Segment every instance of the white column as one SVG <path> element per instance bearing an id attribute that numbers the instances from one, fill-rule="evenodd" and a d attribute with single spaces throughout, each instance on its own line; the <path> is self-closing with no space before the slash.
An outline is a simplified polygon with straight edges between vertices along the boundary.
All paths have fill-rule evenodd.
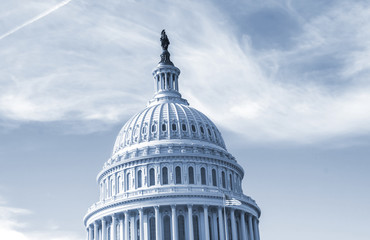
<path id="1" fill-rule="evenodd" d="M 88 228 L 89 234 L 89 240 L 93 240 L 93 229 L 91 225 L 90 224 Z"/>
<path id="2" fill-rule="evenodd" d="M 177 236 L 178 236 L 177 231 L 177 218 L 176 209 L 176 205 L 171 205 L 172 219 L 172 238 L 173 240 L 176 239 L 176 240 L 178 239 Z"/>
<path id="3" fill-rule="evenodd" d="M 107 236 L 106 231 L 107 227 L 106 225 L 106 221 L 103 217 L 101 221 L 102 223 L 102 240 L 107 240 Z"/>
<path id="4" fill-rule="evenodd" d="M 193 240 L 194 239 L 193 224 L 193 218 L 192 209 L 192 205 L 188 205 L 188 217 L 189 233 L 189 240 Z"/>
<path id="5" fill-rule="evenodd" d="M 148 234 L 149 230 L 148 221 L 148 213 L 146 214 L 144 214 L 144 224 L 143 222 L 144 226 L 144 234 L 143 239 L 149 239 L 149 235 Z"/>
<path id="6" fill-rule="evenodd" d="M 205 236 L 205 240 L 209 240 L 210 239 L 209 232 L 209 227 L 208 212 L 208 206 L 206 205 L 203 206 L 204 212 L 204 222 Z"/>
<path id="7" fill-rule="evenodd" d="M 223 211 L 222 207 L 218 207 L 218 215 L 219 221 L 218 221 L 220 236 L 220 240 L 224 240 L 225 238 L 225 227 L 224 223 L 225 225 L 223 218 Z"/>
<path id="8" fill-rule="evenodd" d="M 123 239 L 128 240 L 129 240 L 129 216 L 128 211 L 126 211 L 124 212 L 125 224 L 125 238 Z"/>
<path id="9" fill-rule="evenodd" d="M 136 227 L 135 215 L 132 215 L 131 218 L 130 223 L 131 239 L 131 240 L 135 240 L 136 238 L 137 233 L 136 229 L 135 225 Z"/>
<path id="10" fill-rule="evenodd" d="M 124 240 L 124 224 L 123 217 L 119 219 L 120 229 L 120 240 Z"/>
<path id="11" fill-rule="evenodd" d="M 116 237 L 117 229 L 116 218 L 114 214 L 112 216 L 111 232 L 112 239 L 110 240 L 117 240 L 117 235 Z"/>
<path id="12" fill-rule="evenodd" d="M 131 239 L 131 240 L 135 240 L 136 239 L 136 235 L 135 226 L 136 226 L 135 217 L 133 214 L 131 217 L 130 223 Z"/>
<path id="13" fill-rule="evenodd" d="M 98 232 L 98 228 L 99 226 L 97 222 L 95 220 L 94 225 L 94 240 L 98 240 L 99 237 Z"/>
<path id="14" fill-rule="evenodd" d="M 169 86 L 167 79 L 168 81 L 168 74 L 166 73 L 164 73 L 165 79 L 165 89 L 169 89 L 169 87 L 168 84 Z"/>
<path id="15" fill-rule="evenodd" d="M 139 228 L 140 232 L 140 240 L 144 240 L 144 236 L 143 221 L 143 208 L 140 208 L 139 211 L 139 222 L 140 230 Z"/>
<path id="16" fill-rule="evenodd" d="M 259 235 L 258 226 L 258 222 L 257 218 L 254 217 L 253 219 L 254 231 L 255 240 L 260 240 Z"/>
<path id="17" fill-rule="evenodd" d="M 249 235 L 249 240 L 255 240 L 254 237 L 253 230 L 252 215 L 248 215 L 248 219 Z"/>
<path id="18" fill-rule="evenodd" d="M 230 210 L 232 211 L 230 211 L 231 217 L 230 215 L 231 220 L 232 234 L 232 236 L 233 240 L 237 240 L 237 231 L 236 226 L 235 215 L 235 211 L 232 207 Z"/>
<path id="19" fill-rule="evenodd" d="M 159 206 L 156 206 L 154 207 L 155 211 L 155 219 L 156 235 L 156 240 L 160 240 L 161 226 L 160 227 L 161 220 L 160 222 Z"/>
<path id="20" fill-rule="evenodd" d="M 241 215 L 241 235 L 242 233 L 241 239 L 247 239 L 246 230 L 245 218 L 245 214 L 242 210 Z"/>
<path id="21" fill-rule="evenodd" d="M 179 91 L 178 82 L 178 78 L 179 77 L 175 76 L 175 82 L 176 90 Z"/>
<path id="22" fill-rule="evenodd" d="M 217 225 L 218 224 L 217 221 L 217 216 L 216 212 L 213 212 L 212 214 L 212 218 L 213 234 L 213 238 L 214 240 L 218 240 L 218 236 Z"/>

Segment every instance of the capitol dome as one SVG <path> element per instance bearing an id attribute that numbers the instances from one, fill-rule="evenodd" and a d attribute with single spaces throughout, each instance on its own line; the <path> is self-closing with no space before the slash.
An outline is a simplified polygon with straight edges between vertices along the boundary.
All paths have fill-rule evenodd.
<path id="1" fill-rule="evenodd" d="M 204 142 L 204 144 L 211 144 L 226 150 L 225 145 L 220 132 L 212 121 L 199 111 L 185 104 L 170 102 L 163 102 L 165 103 L 154 104 L 135 115 L 123 126 L 117 137 L 114 147 L 113 154 L 130 147 L 137 147 L 140 145 L 162 143 L 162 140 L 170 140 L 169 142 L 174 139 L 179 140 L 184 143 L 187 142 Z"/>
<path id="2" fill-rule="evenodd" d="M 260 240 L 258 225 L 261 212 L 255 201 L 243 193 L 242 184 L 244 170 L 227 150 L 220 132 L 212 121 L 201 112 L 189 106 L 188 100 L 183 99 L 179 91 L 179 80 L 180 70 L 171 62 L 168 50 L 169 41 L 163 30 L 161 40 L 163 52 L 159 63 L 152 73 L 154 82 L 155 92 L 147 107 L 136 114 L 125 123 L 117 136 L 112 153 L 97 176 L 100 199 L 89 208 L 84 218 L 88 240 L 205 240 L 237 240 L 241 239 Z"/>

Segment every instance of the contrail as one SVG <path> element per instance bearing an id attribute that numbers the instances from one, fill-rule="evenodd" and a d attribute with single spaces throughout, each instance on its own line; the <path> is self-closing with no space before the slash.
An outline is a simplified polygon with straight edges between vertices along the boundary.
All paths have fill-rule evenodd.
<path id="1" fill-rule="evenodd" d="M 31 24 L 52 13 L 53 12 L 69 3 L 69 2 L 73 0 L 64 0 L 64 1 L 53 7 L 40 14 L 33 18 L 27 21 L 21 25 L 16 27 L 15 28 L 0 36 L 0 40 L 1 40 L 6 37 Z"/>

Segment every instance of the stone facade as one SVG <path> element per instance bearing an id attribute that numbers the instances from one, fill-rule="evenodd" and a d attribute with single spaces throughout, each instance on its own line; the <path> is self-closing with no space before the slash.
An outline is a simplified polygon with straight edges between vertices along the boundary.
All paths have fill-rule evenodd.
<path id="1" fill-rule="evenodd" d="M 101 199 L 90 207 L 84 218 L 88 240 L 127 240 L 150 239 L 209 240 L 240 239 L 259 240 L 258 220 L 261 212 L 255 201 L 242 193 L 243 169 L 227 150 L 220 132 L 212 121 L 199 111 L 190 107 L 187 101 L 180 96 L 178 79 L 181 71 L 171 64 L 161 61 L 153 72 L 155 95 L 144 110 L 133 116 L 123 127 L 116 139 L 112 155 L 106 162 L 97 177 Z M 225 205 L 225 196 L 237 200 L 239 205 Z"/>

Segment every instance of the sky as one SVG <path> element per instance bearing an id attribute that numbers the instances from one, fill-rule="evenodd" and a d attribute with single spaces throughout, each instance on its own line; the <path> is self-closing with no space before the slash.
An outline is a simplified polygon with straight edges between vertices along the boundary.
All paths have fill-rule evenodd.
<path id="1" fill-rule="evenodd" d="M 160 31 L 165 28 L 171 43 L 169 49 L 172 61 L 181 71 L 179 82 L 181 94 L 192 106 L 206 114 L 219 127 L 228 148 L 245 170 L 243 192 L 255 199 L 261 208 L 260 229 L 261 240 L 306 240 L 311 239 L 342 240 L 346 239 L 370 240 L 370 60 L 370 1 L 342 0 L 312 1 L 292 0 L 166 1 L 142 0 L 134 1 L 112 0 L 1 0 L 0 6 L 0 239 L 15 240 L 67 240 L 86 239 L 82 219 L 89 206 L 98 200 L 97 174 L 111 154 L 116 135 L 127 120 L 134 114 L 143 109 L 154 94 L 154 87 L 151 72 L 160 60 Z"/>

